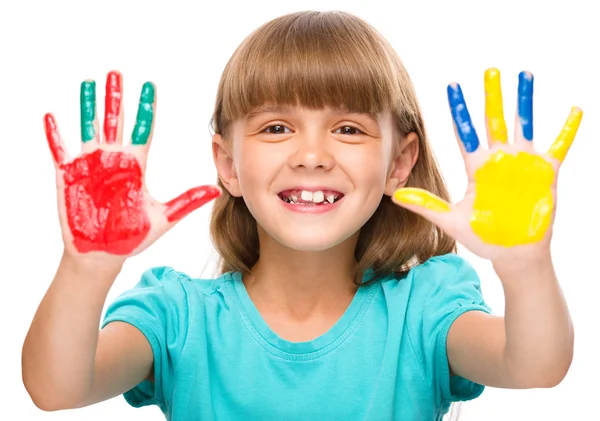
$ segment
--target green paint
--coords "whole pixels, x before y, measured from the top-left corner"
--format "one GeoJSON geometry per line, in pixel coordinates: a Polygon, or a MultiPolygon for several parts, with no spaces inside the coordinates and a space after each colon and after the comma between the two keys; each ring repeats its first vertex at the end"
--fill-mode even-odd
{"type": "Polygon", "coordinates": [[[81,129],[82,142],[87,142],[91,140],[95,137],[95,131],[94,124],[96,109],[96,85],[94,81],[85,81],[81,83],[80,98],[81,129]]]}
{"type": "Polygon", "coordinates": [[[152,127],[154,102],[155,98],[155,92],[153,84],[150,82],[146,82],[143,86],[140,98],[140,101],[135,125],[132,136],[132,144],[139,145],[143,145],[147,143],[152,127]]]}

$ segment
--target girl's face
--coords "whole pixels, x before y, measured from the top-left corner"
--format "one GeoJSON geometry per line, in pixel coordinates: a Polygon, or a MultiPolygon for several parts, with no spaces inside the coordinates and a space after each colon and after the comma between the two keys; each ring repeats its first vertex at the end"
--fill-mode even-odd
{"type": "Polygon", "coordinates": [[[282,108],[267,105],[233,124],[231,140],[224,142],[219,135],[215,135],[213,146],[215,160],[221,180],[233,196],[242,197],[262,230],[284,246],[300,251],[319,251],[329,249],[354,236],[373,214],[385,194],[390,195],[405,182],[418,155],[418,143],[416,135],[412,133],[395,146],[391,112],[383,113],[378,116],[346,112],[330,109],[314,110],[298,107],[282,108]]]}

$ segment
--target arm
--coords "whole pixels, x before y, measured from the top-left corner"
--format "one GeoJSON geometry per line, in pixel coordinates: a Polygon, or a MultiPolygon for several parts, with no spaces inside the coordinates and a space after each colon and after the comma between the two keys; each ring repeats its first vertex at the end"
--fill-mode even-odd
{"type": "Polygon", "coordinates": [[[549,253],[535,262],[518,262],[514,260],[508,264],[495,263],[494,267],[503,285],[505,296],[505,317],[497,317],[478,312],[468,312],[460,316],[453,324],[448,334],[447,349],[451,370],[455,374],[481,384],[494,387],[515,388],[552,387],[562,382],[570,366],[573,354],[574,332],[567,306],[553,268],[549,253]]]}
{"type": "Polygon", "coordinates": [[[574,335],[568,309],[553,268],[550,245],[556,206],[558,172],[579,128],[583,113],[579,107],[573,107],[560,133],[546,153],[539,153],[533,149],[533,75],[525,70],[519,74],[518,97],[514,141],[509,145],[504,118],[499,69],[490,68],[484,73],[488,149],[481,147],[459,84],[453,83],[448,86],[448,98],[457,140],[460,146],[468,176],[468,187],[463,200],[455,204],[422,189],[402,188],[395,192],[394,201],[428,219],[476,255],[491,261],[503,285],[506,303],[505,318],[492,317],[475,312],[466,313],[456,319],[448,334],[446,345],[451,372],[483,385],[512,388],[551,387],[557,385],[565,376],[572,362],[574,335]]]}
{"type": "Polygon", "coordinates": [[[147,191],[143,176],[150,144],[155,110],[155,85],[148,81],[143,85],[132,145],[123,148],[122,130],[123,124],[121,74],[113,70],[107,75],[106,90],[110,102],[106,102],[104,136],[100,136],[96,106],[95,81],[84,81],[81,85],[80,103],[82,139],[87,145],[78,157],[70,157],[53,115],[49,113],[44,116],[45,133],[57,175],[58,208],[65,247],[65,252],[54,279],[38,309],[24,343],[22,353],[22,375],[24,384],[35,404],[42,409],[51,410],[85,406],[123,393],[151,375],[153,356],[151,345],[139,330],[122,322],[112,322],[99,332],[100,317],[108,292],[127,257],[140,253],[187,215],[222,194],[218,186],[199,186],[188,190],[166,203],[157,202],[147,191]],[[101,186],[102,194],[97,194],[97,186],[101,186]]]}
{"type": "Polygon", "coordinates": [[[42,410],[58,410],[84,406],[119,395],[151,375],[153,356],[149,343],[139,330],[125,323],[111,323],[99,332],[101,312],[109,290],[121,268],[120,264],[107,264],[106,260],[74,258],[65,253],[53,281],[36,312],[22,349],[22,375],[24,384],[34,403],[42,410]]]}

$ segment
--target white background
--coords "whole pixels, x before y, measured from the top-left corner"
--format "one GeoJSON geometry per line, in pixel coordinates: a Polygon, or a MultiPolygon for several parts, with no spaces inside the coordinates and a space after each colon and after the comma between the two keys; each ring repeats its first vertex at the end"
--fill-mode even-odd
{"type": "MultiPolygon", "coordinates": [[[[307,0],[290,2],[258,0],[250,2],[216,1],[213,5],[176,1],[2,2],[0,9],[0,205],[1,218],[0,327],[1,419],[62,420],[164,420],[157,407],[133,409],[120,397],[80,410],[44,414],[32,404],[21,382],[20,357],[22,343],[35,311],[56,270],[62,249],[57,213],[53,167],[43,130],[43,113],[53,111],[71,152],[79,152],[79,88],[81,80],[95,78],[101,99],[106,73],[114,68],[124,72],[126,134],[131,133],[141,85],[148,79],[156,82],[159,104],[147,175],[148,188],[157,199],[166,201],[193,185],[215,183],[208,126],[220,74],[235,48],[255,27],[282,14],[303,9],[325,10],[340,9],[362,16],[388,38],[407,67],[416,86],[433,146],[454,198],[460,198],[466,185],[463,165],[453,136],[445,89],[448,82],[461,82],[474,121],[483,140],[483,71],[492,65],[501,69],[507,122],[512,130],[518,71],[529,68],[535,75],[534,121],[537,148],[546,150],[560,130],[572,105],[581,106],[585,113],[579,132],[560,174],[558,208],[553,245],[556,268],[570,306],[576,330],[575,358],[565,382],[550,390],[500,390],[488,388],[480,398],[463,405],[461,420],[533,420],[598,419],[597,377],[600,372],[598,337],[600,278],[598,271],[598,163],[600,152],[600,87],[597,61],[600,32],[594,2],[573,0],[556,2],[509,1],[363,1],[307,0]]],[[[148,250],[128,262],[111,291],[109,300],[136,283],[143,270],[154,265],[171,265],[194,276],[211,276],[215,257],[208,236],[209,206],[190,215],[148,250]]],[[[485,297],[498,315],[503,313],[504,305],[501,285],[489,264],[461,250],[480,273],[485,297]]],[[[103,117],[103,101],[98,101],[98,115],[103,117]]]]}

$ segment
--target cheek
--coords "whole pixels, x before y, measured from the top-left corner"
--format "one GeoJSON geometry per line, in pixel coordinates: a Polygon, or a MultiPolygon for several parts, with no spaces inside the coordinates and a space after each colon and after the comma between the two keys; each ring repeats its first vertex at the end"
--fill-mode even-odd
{"type": "Polygon", "coordinates": [[[260,147],[262,145],[253,144],[249,143],[239,148],[238,152],[235,157],[236,166],[240,187],[244,196],[253,194],[253,192],[260,189],[264,189],[265,184],[268,184],[273,175],[273,171],[275,164],[272,154],[260,147]]]}
{"type": "Polygon", "coordinates": [[[371,186],[377,189],[380,185],[382,190],[386,180],[388,165],[386,155],[380,145],[373,145],[351,151],[345,154],[344,166],[349,174],[354,178],[354,182],[358,184],[371,186]]]}

